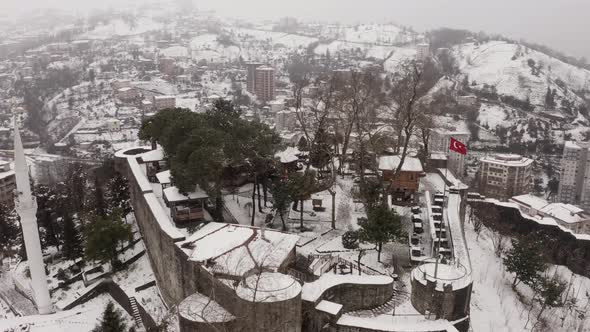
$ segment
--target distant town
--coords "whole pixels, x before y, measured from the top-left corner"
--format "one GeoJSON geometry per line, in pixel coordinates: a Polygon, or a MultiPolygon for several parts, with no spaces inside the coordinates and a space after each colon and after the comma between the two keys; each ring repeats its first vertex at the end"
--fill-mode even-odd
{"type": "Polygon", "coordinates": [[[397,24],[346,24],[313,23],[289,16],[269,21],[228,19],[179,1],[165,6],[150,5],[93,12],[83,18],[64,12],[39,12],[23,19],[0,17],[0,332],[89,331],[117,332],[138,331],[294,331],[371,332],[590,331],[590,66],[543,46],[507,38],[444,28],[421,33],[397,24]]]}

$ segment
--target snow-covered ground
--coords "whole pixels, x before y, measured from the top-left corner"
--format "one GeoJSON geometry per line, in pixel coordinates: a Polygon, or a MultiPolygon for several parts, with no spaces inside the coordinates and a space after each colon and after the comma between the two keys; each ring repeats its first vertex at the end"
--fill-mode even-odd
{"type": "Polygon", "coordinates": [[[573,89],[578,90],[587,85],[590,78],[590,71],[578,68],[536,51],[531,50],[523,46],[511,43],[499,41],[493,41],[486,43],[479,44],[471,43],[458,46],[453,49],[459,63],[460,70],[469,77],[470,82],[476,81],[476,86],[480,88],[485,84],[495,86],[500,95],[510,95],[522,100],[530,99],[531,103],[535,105],[543,105],[548,83],[552,89],[557,89],[557,94],[560,98],[564,97],[574,100],[578,103],[582,101],[579,98],[561,89],[555,81],[560,80],[567,83],[573,89]],[[542,66],[539,75],[534,75],[529,65],[530,60],[534,61],[535,66],[542,66]]]}
{"type": "Polygon", "coordinates": [[[40,332],[89,332],[93,330],[100,321],[105,308],[108,302],[113,302],[117,311],[120,313],[127,327],[133,326],[134,322],[133,318],[108,294],[102,294],[75,309],[60,311],[50,315],[41,315],[18,317],[10,319],[4,319],[0,320],[0,330],[5,331],[17,331],[40,332]]]}
{"type": "Polygon", "coordinates": [[[101,24],[97,26],[92,30],[82,35],[81,38],[96,39],[107,39],[116,36],[129,36],[141,34],[150,31],[158,31],[165,27],[163,24],[155,21],[151,18],[147,17],[140,17],[135,23],[126,22],[121,19],[115,19],[105,24],[101,24]]]}
{"type": "MultiPolygon", "coordinates": [[[[478,240],[472,223],[465,222],[465,233],[472,262],[473,292],[471,300],[471,323],[474,331],[483,332],[508,331],[506,332],[530,331],[540,308],[539,303],[535,304],[531,314],[531,321],[525,329],[530,305],[531,292],[528,286],[521,284],[517,285],[516,292],[511,286],[514,277],[506,271],[501,259],[495,255],[491,239],[492,234],[490,230],[484,228],[478,240]]],[[[583,332],[590,331],[590,321],[581,319],[578,311],[562,307],[553,309],[546,309],[542,316],[542,320],[548,324],[546,331],[574,331],[583,332]]],[[[585,311],[590,304],[590,298],[586,295],[590,293],[590,279],[574,274],[563,266],[549,268],[547,274],[552,277],[554,270],[566,282],[571,280],[571,286],[568,290],[568,298],[577,298],[576,305],[578,310],[585,311]]]]}

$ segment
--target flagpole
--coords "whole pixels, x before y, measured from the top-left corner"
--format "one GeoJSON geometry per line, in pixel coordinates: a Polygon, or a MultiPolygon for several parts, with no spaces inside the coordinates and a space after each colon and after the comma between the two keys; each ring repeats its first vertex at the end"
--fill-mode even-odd
{"type": "MultiPolygon", "coordinates": [[[[443,195],[443,215],[442,219],[440,223],[441,225],[437,238],[438,239],[437,243],[437,247],[435,259],[435,267],[434,278],[436,279],[437,277],[439,260],[440,256],[440,246],[442,230],[442,226],[444,223],[444,211],[446,199],[446,190],[448,174],[449,161],[450,149],[450,141],[448,145],[447,143],[447,151],[446,158],[447,156],[447,161],[445,169],[445,175],[443,180],[444,184],[443,195]]],[[[435,230],[435,235],[436,233],[436,228],[435,230]]]]}

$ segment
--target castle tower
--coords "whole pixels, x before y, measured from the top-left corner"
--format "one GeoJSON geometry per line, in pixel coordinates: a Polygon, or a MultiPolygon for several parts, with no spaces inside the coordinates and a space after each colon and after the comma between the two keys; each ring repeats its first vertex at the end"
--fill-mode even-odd
{"type": "Polygon", "coordinates": [[[53,309],[47,284],[47,277],[45,272],[36,217],[37,207],[36,201],[33,197],[31,192],[28,168],[26,162],[23,146],[18,127],[17,122],[15,117],[14,126],[14,143],[15,173],[17,189],[17,196],[15,199],[16,212],[19,214],[29,266],[32,283],[33,293],[39,314],[47,314],[52,313],[53,309]]]}

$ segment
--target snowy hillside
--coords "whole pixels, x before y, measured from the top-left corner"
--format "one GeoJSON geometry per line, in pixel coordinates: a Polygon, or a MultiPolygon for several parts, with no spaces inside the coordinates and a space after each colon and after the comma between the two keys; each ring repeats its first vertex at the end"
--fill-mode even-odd
{"type": "Polygon", "coordinates": [[[164,25],[149,18],[142,17],[137,19],[135,22],[126,22],[121,19],[115,19],[106,24],[100,24],[90,31],[81,36],[81,38],[94,39],[107,39],[116,36],[128,36],[141,34],[150,31],[155,31],[163,29],[164,25]]]}
{"type": "Polygon", "coordinates": [[[545,96],[548,88],[557,90],[556,96],[558,100],[565,99],[574,102],[576,106],[584,102],[576,93],[580,90],[590,88],[590,71],[578,68],[546,55],[519,45],[500,41],[493,41],[481,44],[470,43],[458,46],[453,49],[458,62],[461,73],[467,75],[474,88],[482,88],[484,84],[495,86],[498,94],[513,96],[522,101],[529,100],[532,105],[541,107],[545,105],[545,96]]]}

